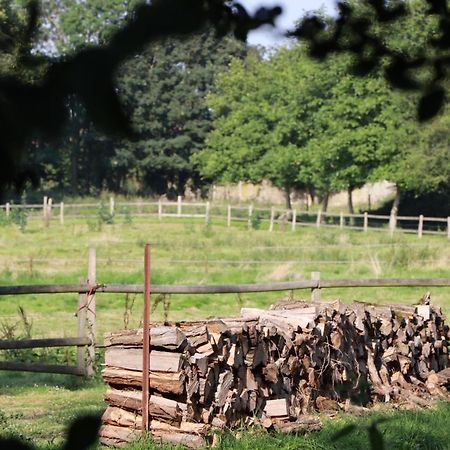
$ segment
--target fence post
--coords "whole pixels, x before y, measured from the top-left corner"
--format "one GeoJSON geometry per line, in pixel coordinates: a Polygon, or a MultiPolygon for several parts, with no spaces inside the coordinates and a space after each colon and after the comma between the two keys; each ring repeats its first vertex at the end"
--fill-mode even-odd
{"type": "Polygon", "coordinates": [[[64,202],[60,202],[60,221],[61,225],[64,225],[64,202]]]}
{"type": "Polygon", "coordinates": [[[114,215],[115,205],[114,197],[111,196],[109,200],[109,211],[111,216],[113,216],[114,215]]]}
{"type": "Polygon", "coordinates": [[[317,281],[318,283],[318,287],[316,288],[312,288],[311,291],[311,301],[320,301],[321,297],[320,286],[320,272],[311,272],[311,280],[313,281],[317,281]]]}
{"type": "Polygon", "coordinates": [[[158,219],[161,220],[162,218],[162,202],[160,198],[158,201],[158,219]]]}
{"type": "Polygon", "coordinates": [[[293,209],[292,212],[292,231],[295,231],[296,227],[296,209],[293,209]]]}
{"type": "Polygon", "coordinates": [[[450,217],[447,217],[447,236],[450,240],[450,217]]]}
{"type": "Polygon", "coordinates": [[[210,222],[210,203],[208,200],[205,205],[205,222],[207,226],[210,222]]]}
{"type": "Polygon", "coordinates": [[[317,214],[316,226],[319,227],[320,227],[321,223],[322,210],[320,208],[317,214]]]}
{"type": "Polygon", "coordinates": [[[177,216],[179,217],[181,216],[182,208],[182,198],[183,197],[179,196],[177,198],[177,216]]]}
{"type": "Polygon", "coordinates": [[[418,230],[418,238],[422,238],[423,234],[423,214],[419,215],[418,230]]]}
{"type": "Polygon", "coordinates": [[[342,230],[344,227],[344,216],[342,210],[340,213],[340,220],[339,225],[342,230]]]}
{"type": "Polygon", "coordinates": [[[274,227],[274,221],[275,211],[274,207],[271,207],[270,222],[269,228],[269,232],[272,232],[274,227]]]}
{"type": "Polygon", "coordinates": [[[231,227],[231,205],[228,205],[227,210],[227,227],[231,227]]]}
{"type": "Polygon", "coordinates": [[[363,228],[364,232],[367,232],[368,230],[368,213],[366,212],[364,212],[364,217],[363,228]]]}
{"type": "MultiPolygon", "coordinates": [[[[86,370],[86,376],[93,376],[95,371],[95,354],[96,332],[96,307],[95,290],[88,293],[86,297],[86,314],[87,336],[90,338],[91,342],[88,347],[86,370]]],[[[96,249],[93,247],[89,248],[88,269],[88,283],[91,289],[96,286],[96,249]]]]}
{"type": "MultiPolygon", "coordinates": [[[[86,337],[86,293],[79,294],[79,299],[77,315],[78,323],[78,337],[86,337]]],[[[81,347],[77,347],[77,367],[82,370],[86,376],[86,369],[85,346],[81,347]]],[[[84,283],[88,280],[82,277],[80,279],[80,283],[84,283]]]]}
{"type": "Polygon", "coordinates": [[[6,204],[6,217],[9,217],[10,215],[10,204],[8,201],[6,204]]]}
{"type": "Polygon", "coordinates": [[[251,204],[248,209],[248,229],[252,229],[252,219],[253,209],[253,205],[251,204]]]}
{"type": "Polygon", "coordinates": [[[48,201],[47,205],[47,209],[48,221],[50,222],[52,214],[52,198],[49,198],[48,201]]]}
{"type": "Polygon", "coordinates": [[[389,220],[389,228],[391,236],[394,234],[396,227],[397,223],[397,219],[396,215],[391,213],[389,220]]]}
{"type": "Polygon", "coordinates": [[[48,198],[49,197],[45,196],[43,198],[43,216],[44,226],[46,227],[48,226],[47,211],[47,206],[48,198]]]}

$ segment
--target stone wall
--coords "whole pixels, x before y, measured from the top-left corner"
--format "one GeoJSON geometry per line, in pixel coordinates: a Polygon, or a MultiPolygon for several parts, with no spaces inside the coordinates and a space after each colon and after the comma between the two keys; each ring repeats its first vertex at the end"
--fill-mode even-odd
{"type": "MultiPolygon", "coordinates": [[[[283,191],[274,186],[268,181],[263,181],[262,183],[256,184],[241,182],[237,184],[220,186],[216,185],[213,186],[210,193],[210,200],[214,202],[228,202],[237,203],[241,202],[245,203],[252,202],[274,205],[285,205],[285,196],[283,191]]],[[[368,183],[361,188],[353,190],[353,198],[354,206],[366,209],[378,203],[391,198],[395,193],[395,185],[387,181],[372,183],[368,183]]],[[[329,207],[336,207],[347,208],[347,192],[341,192],[331,196],[329,202],[329,207]]],[[[304,191],[294,191],[291,195],[292,204],[301,207],[305,207],[310,200],[304,191]]]]}

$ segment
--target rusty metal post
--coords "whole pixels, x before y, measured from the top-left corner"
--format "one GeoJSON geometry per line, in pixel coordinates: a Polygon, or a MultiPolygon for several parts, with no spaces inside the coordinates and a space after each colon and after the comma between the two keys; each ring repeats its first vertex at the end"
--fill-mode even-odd
{"type": "Polygon", "coordinates": [[[150,355],[150,332],[149,328],[150,324],[150,306],[151,284],[151,251],[150,244],[145,244],[144,261],[144,306],[143,329],[143,369],[142,392],[142,425],[143,433],[147,432],[149,428],[149,377],[150,355]]]}

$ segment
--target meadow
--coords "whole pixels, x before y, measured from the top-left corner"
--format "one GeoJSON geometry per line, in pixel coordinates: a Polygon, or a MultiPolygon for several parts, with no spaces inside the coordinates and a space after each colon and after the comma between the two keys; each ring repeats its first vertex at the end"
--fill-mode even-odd
{"type": "MultiPolygon", "coordinates": [[[[255,229],[248,229],[245,221],[228,228],[225,222],[214,218],[207,226],[203,220],[142,218],[127,215],[113,219],[113,223],[95,222],[91,219],[71,218],[63,225],[53,221],[47,229],[39,219],[30,217],[22,230],[15,224],[5,223],[0,226],[0,284],[76,283],[87,274],[87,257],[89,248],[95,246],[97,253],[97,281],[101,283],[142,283],[144,243],[152,243],[152,282],[161,284],[262,283],[272,281],[290,281],[310,278],[312,271],[320,271],[322,279],[410,277],[449,277],[450,242],[443,236],[425,236],[421,239],[409,234],[374,231],[362,232],[322,227],[299,227],[293,233],[288,225],[279,225],[270,233],[265,223],[254,223],[255,229]]],[[[0,434],[13,433],[29,437],[43,446],[52,447],[58,443],[69,420],[82,412],[102,412],[105,387],[99,378],[85,382],[66,376],[0,372],[0,434]]],[[[354,418],[344,415],[326,421],[324,430],[308,438],[269,436],[247,433],[239,440],[224,434],[221,448],[367,448],[367,430],[363,427],[386,413],[392,420],[379,426],[393,448],[445,448],[450,437],[441,420],[450,410],[446,403],[434,410],[417,413],[374,412],[367,415],[355,431],[334,445],[330,440],[339,427],[354,422],[354,418]],[[413,430],[406,441],[398,438],[401,429],[413,430]],[[430,439],[428,425],[436,431],[430,439]]],[[[8,332],[15,337],[59,337],[76,335],[78,295],[73,294],[0,296],[0,339],[8,332]]],[[[152,315],[154,320],[161,320],[167,314],[169,320],[200,319],[212,316],[237,315],[242,306],[266,307],[285,296],[308,299],[311,292],[305,291],[235,295],[173,295],[169,298],[152,297],[156,308],[152,315]]],[[[140,326],[142,310],[142,295],[97,294],[97,335],[100,343],[105,332],[140,326]]],[[[322,290],[322,299],[339,298],[346,302],[357,300],[375,303],[417,303],[427,288],[342,288],[322,290]]],[[[450,314],[450,288],[432,288],[432,303],[441,306],[446,314],[450,314]]],[[[51,354],[37,356],[70,360],[74,354],[62,351],[55,355],[51,354]]],[[[28,350],[23,357],[36,358],[36,354],[28,350]]],[[[103,362],[100,351],[97,362],[103,362]]]]}

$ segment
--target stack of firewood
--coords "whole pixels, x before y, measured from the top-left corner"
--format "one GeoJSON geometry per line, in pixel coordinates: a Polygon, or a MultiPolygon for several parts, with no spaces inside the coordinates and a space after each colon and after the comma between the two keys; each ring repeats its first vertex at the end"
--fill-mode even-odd
{"type": "MultiPolygon", "coordinates": [[[[313,410],[332,411],[378,401],[395,401],[422,406],[428,404],[430,396],[447,396],[450,382],[449,353],[450,332],[439,309],[428,305],[412,306],[369,306],[362,303],[345,306],[338,301],[313,303],[284,301],[267,310],[242,308],[241,317],[215,319],[202,322],[184,322],[168,326],[151,327],[149,427],[153,438],[160,442],[180,443],[192,447],[201,447],[214,429],[254,423],[282,431],[306,431],[321,428],[318,417],[306,415],[313,410]]],[[[105,398],[108,404],[100,434],[102,443],[112,445],[130,441],[141,435],[142,419],[142,330],[111,333],[106,339],[106,367],[103,371],[103,378],[110,386],[105,398]]]]}

